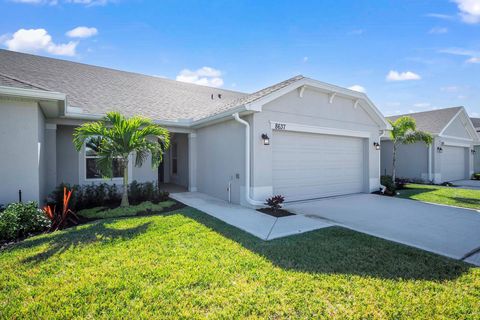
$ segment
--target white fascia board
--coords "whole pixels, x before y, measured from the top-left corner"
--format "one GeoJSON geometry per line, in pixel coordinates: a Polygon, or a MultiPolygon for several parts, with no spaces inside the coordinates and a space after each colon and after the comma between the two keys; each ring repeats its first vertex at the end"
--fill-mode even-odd
{"type": "Polygon", "coordinates": [[[226,120],[228,120],[232,119],[232,115],[236,113],[242,113],[250,111],[245,105],[241,105],[240,107],[237,107],[211,116],[194,121],[190,124],[190,127],[195,128],[195,129],[203,127],[226,120]]]}
{"type": "Polygon", "coordinates": [[[344,136],[350,137],[367,138],[371,138],[371,133],[366,131],[358,131],[336,128],[323,127],[292,123],[279,122],[275,121],[270,121],[272,131],[289,131],[309,133],[313,133],[329,135],[344,136]]]}
{"type": "Polygon", "coordinates": [[[20,98],[28,98],[42,100],[60,101],[64,102],[66,99],[66,95],[62,93],[42,90],[30,89],[21,88],[13,87],[0,86],[0,95],[2,95],[20,98]]]}

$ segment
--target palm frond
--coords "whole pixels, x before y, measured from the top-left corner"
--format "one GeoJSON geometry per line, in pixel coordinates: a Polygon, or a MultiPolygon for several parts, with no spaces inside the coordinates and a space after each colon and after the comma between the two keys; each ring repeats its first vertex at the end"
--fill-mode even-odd
{"type": "Polygon", "coordinates": [[[406,144],[410,144],[418,142],[423,142],[428,145],[429,145],[433,142],[433,138],[432,135],[426,132],[422,131],[412,131],[414,132],[410,132],[406,133],[402,139],[402,143],[406,144]]]}

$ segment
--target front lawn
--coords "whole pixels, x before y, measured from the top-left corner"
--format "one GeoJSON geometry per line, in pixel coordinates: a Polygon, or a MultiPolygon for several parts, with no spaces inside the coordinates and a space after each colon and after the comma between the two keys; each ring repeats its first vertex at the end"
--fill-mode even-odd
{"type": "Polygon", "coordinates": [[[58,318],[123,318],[127,319],[148,318],[338,318],[471,319],[480,317],[480,270],[469,265],[419,250],[341,228],[334,227],[291,237],[265,242],[189,207],[160,215],[100,220],[74,228],[34,237],[0,252],[0,319],[23,318],[47,319],[58,318]]]}
{"type": "Polygon", "coordinates": [[[411,184],[407,184],[406,189],[398,190],[398,197],[403,198],[416,200],[433,203],[469,208],[479,210],[480,208],[480,190],[472,190],[453,187],[446,187],[431,185],[411,184]]]}

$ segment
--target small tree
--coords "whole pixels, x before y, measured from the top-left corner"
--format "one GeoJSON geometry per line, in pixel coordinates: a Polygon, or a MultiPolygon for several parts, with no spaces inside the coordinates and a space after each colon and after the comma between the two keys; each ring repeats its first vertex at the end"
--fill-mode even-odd
{"type": "Polygon", "coordinates": [[[396,167],[397,149],[400,144],[411,144],[422,141],[429,145],[433,142],[433,137],[429,133],[422,131],[416,130],[416,123],[415,119],[409,116],[403,116],[394,121],[388,120],[392,126],[393,130],[389,133],[393,142],[393,156],[392,173],[392,177],[393,183],[395,183],[396,177],[396,167]]]}
{"type": "Polygon", "coordinates": [[[151,120],[141,117],[137,117],[127,118],[117,112],[109,112],[102,120],[95,122],[88,122],[75,129],[73,142],[77,151],[81,150],[84,144],[88,144],[92,149],[96,151],[98,156],[97,165],[100,172],[104,178],[111,178],[113,175],[112,165],[114,160],[119,161],[123,170],[123,192],[121,206],[128,206],[128,171],[129,157],[132,153],[136,153],[135,162],[135,166],[141,166],[150,154],[153,167],[158,167],[162,160],[164,151],[169,147],[170,140],[168,130],[156,124],[151,120]]]}

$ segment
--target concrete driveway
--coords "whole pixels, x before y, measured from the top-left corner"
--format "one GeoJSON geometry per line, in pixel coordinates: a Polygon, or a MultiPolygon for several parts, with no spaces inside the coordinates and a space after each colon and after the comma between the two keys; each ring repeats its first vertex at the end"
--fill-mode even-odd
{"type": "Polygon", "coordinates": [[[336,224],[361,232],[419,248],[456,259],[461,259],[470,254],[466,261],[476,264],[480,263],[480,253],[472,255],[480,246],[480,212],[470,210],[430,204],[404,199],[393,198],[368,194],[360,194],[348,196],[285,204],[285,208],[295,213],[325,219],[336,224]]]}
{"type": "Polygon", "coordinates": [[[480,190],[480,180],[461,180],[457,181],[454,181],[453,184],[458,187],[461,188],[477,190],[480,190]]]}

